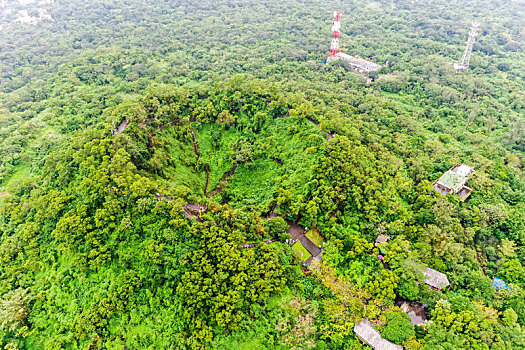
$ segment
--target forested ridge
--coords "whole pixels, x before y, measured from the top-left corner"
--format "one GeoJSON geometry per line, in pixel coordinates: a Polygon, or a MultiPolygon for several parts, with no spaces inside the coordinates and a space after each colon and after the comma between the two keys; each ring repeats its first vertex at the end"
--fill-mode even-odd
{"type": "Polygon", "coordinates": [[[15,349],[366,349],[353,327],[366,317],[385,339],[409,349],[525,349],[525,250],[525,9],[521,1],[412,2],[408,1],[349,2],[257,1],[219,2],[105,1],[8,2],[0,11],[0,337],[0,348],[15,349]],[[342,11],[341,51],[372,59],[383,66],[375,82],[336,63],[326,64],[333,10],[342,11]],[[474,189],[468,200],[438,194],[431,184],[458,162],[476,169],[467,185],[474,189]],[[456,73],[450,63],[460,60],[472,20],[482,22],[468,72],[456,73]],[[446,274],[450,285],[439,291],[424,283],[426,267],[446,274]],[[427,321],[417,326],[399,306],[404,302],[420,304],[427,321]],[[33,25],[17,23],[18,10],[38,17],[40,7],[53,17],[33,25]],[[503,289],[492,286],[495,276],[507,283],[503,289]],[[314,257],[304,240],[323,252],[314,257]],[[379,235],[389,235],[386,243],[374,244],[379,235]]]}

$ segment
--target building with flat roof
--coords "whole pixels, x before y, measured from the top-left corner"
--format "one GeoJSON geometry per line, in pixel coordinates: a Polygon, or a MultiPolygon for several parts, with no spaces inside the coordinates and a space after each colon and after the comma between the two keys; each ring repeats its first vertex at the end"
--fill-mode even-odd
{"type": "Polygon", "coordinates": [[[339,56],[346,65],[351,69],[360,73],[365,73],[367,74],[372,72],[376,72],[381,69],[382,66],[373,62],[366,60],[362,58],[349,55],[345,53],[339,53],[339,56]]]}
{"type": "Polygon", "coordinates": [[[449,194],[453,194],[460,198],[460,199],[465,200],[469,196],[473,189],[467,186],[466,187],[466,183],[474,172],[474,169],[469,166],[462,164],[456,164],[450,169],[442,175],[439,179],[434,182],[434,187],[436,191],[443,195],[449,194]]]}

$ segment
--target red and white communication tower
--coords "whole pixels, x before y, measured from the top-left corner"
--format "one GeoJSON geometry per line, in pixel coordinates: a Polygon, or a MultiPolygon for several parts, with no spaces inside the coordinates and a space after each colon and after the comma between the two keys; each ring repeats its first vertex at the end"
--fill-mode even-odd
{"type": "Polygon", "coordinates": [[[332,29],[332,38],[330,50],[328,58],[328,60],[334,59],[339,57],[339,39],[340,33],[339,31],[341,26],[340,21],[340,12],[338,11],[334,11],[334,23],[332,29]]]}

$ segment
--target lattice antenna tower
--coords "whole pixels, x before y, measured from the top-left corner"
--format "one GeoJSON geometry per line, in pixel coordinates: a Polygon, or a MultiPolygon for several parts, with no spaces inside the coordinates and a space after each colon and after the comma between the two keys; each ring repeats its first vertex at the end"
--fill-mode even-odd
{"type": "Polygon", "coordinates": [[[460,63],[454,63],[454,68],[458,71],[467,71],[469,67],[471,55],[475,39],[477,35],[480,26],[479,22],[476,21],[472,23],[467,44],[460,63]]]}
{"type": "Polygon", "coordinates": [[[341,15],[339,11],[334,11],[334,23],[332,29],[332,38],[331,45],[329,53],[328,60],[336,58],[340,57],[339,56],[339,41],[340,31],[339,31],[341,26],[340,21],[340,15],[341,15]]]}

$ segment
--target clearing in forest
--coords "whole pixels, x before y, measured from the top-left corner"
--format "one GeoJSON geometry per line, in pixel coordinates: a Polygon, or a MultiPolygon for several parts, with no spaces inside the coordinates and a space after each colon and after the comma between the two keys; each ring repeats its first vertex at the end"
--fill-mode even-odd
{"type": "Polygon", "coordinates": [[[299,260],[304,262],[312,256],[306,249],[302,244],[302,243],[298,241],[292,247],[292,249],[295,254],[299,259],[299,260]]]}
{"type": "Polygon", "coordinates": [[[323,243],[324,241],[320,234],[316,229],[313,229],[306,232],[306,236],[317,246],[320,247],[323,243]]]}

